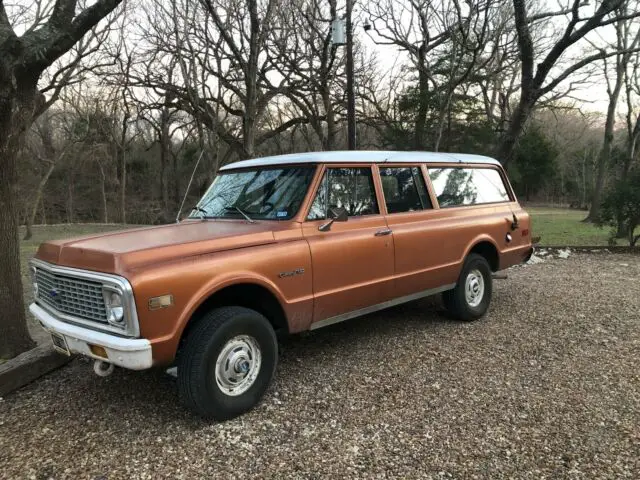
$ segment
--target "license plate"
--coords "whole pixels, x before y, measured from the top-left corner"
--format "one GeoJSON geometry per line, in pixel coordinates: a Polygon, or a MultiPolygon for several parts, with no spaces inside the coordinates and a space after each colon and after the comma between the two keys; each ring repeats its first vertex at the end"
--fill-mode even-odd
{"type": "Polygon", "coordinates": [[[70,352],[65,339],[64,336],[55,333],[51,333],[52,341],[54,348],[58,351],[70,357],[70,352]]]}

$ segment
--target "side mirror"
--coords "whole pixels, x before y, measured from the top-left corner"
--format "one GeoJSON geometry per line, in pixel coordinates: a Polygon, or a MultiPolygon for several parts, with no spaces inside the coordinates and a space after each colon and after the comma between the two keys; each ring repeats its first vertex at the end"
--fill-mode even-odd
{"type": "Polygon", "coordinates": [[[336,207],[334,208],[330,208],[328,212],[328,218],[331,220],[339,222],[344,222],[348,220],[348,214],[345,208],[340,207],[336,207]]]}
{"type": "Polygon", "coordinates": [[[328,209],[327,216],[329,221],[319,226],[318,229],[323,232],[329,231],[331,229],[331,225],[335,222],[346,222],[348,219],[348,214],[345,208],[338,207],[328,209]]]}

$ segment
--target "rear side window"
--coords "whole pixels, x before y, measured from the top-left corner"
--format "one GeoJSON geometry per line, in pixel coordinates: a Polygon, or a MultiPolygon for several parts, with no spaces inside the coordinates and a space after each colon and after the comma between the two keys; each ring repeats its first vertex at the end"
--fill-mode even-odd
{"type": "Polygon", "coordinates": [[[380,169],[380,173],[387,210],[389,214],[413,211],[417,211],[432,208],[420,167],[389,167],[380,169]]]}
{"type": "Polygon", "coordinates": [[[487,203],[506,202],[510,200],[502,178],[497,170],[488,168],[429,168],[429,175],[440,206],[442,208],[458,206],[482,204],[487,203]]]}
{"type": "Polygon", "coordinates": [[[371,168],[331,168],[326,170],[309,212],[307,219],[312,220],[326,219],[328,209],[338,207],[345,208],[349,217],[375,214],[379,213],[373,181],[371,168]]]}

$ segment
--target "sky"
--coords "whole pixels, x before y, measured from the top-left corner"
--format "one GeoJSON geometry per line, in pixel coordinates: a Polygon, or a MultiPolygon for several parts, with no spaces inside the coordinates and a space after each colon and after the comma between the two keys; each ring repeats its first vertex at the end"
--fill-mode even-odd
{"type": "MultiPolygon", "coordinates": [[[[589,74],[587,83],[581,83],[566,101],[573,101],[585,111],[590,112],[605,112],[608,104],[608,98],[602,68],[589,74]]],[[[367,50],[375,53],[382,67],[394,65],[403,59],[403,55],[397,47],[386,45],[378,45],[374,42],[375,32],[364,33],[363,24],[369,17],[362,7],[362,0],[356,0],[354,12],[355,22],[354,31],[359,41],[364,45],[367,50]]],[[[595,45],[603,45],[615,41],[615,30],[611,26],[600,29],[588,35],[587,42],[583,41],[567,52],[566,57],[579,58],[590,51],[594,51],[589,42],[595,45]]],[[[533,4],[535,8],[555,11],[568,5],[570,0],[534,0],[533,4]]],[[[26,6],[32,6],[36,3],[28,0],[16,0],[4,3],[9,9],[11,5],[26,6]]],[[[590,0],[590,4],[580,8],[586,13],[592,12],[600,1],[590,0]]],[[[557,17],[555,22],[559,28],[567,22],[566,17],[557,17]]],[[[559,87],[560,91],[580,76],[576,75],[559,87]]],[[[625,103],[622,98],[618,110],[623,113],[625,107],[625,103]]],[[[344,7],[345,0],[338,0],[339,8],[344,7]]],[[[386,0],[377,0],[383,4],[386,0]]],[[[87,5],[94,1],[88,0],[87,5]]],[[[53,0],[44,0],[49,1],[51,5],[53,0]]]]}
{"type": "MultiPolygon", "coordinates": [[[[592,112],[605,113],[609,102],[606,83],[601,64],[594,64],[568,79],[558,87],[556,91],[562,91],[572,83],[581,80],[565,101],[572,102],[586,112],[592,112]]],[[[363,26],[369,17],[366,12],[356,9],[355,14],[358,18],[354,27],[354,31],[367,50],[376,53],[381,65],[392,65],[406,55],[396,47],[387,45],[377,45],[375,31],[365,33],[363,26]]],[[[583,40],[567,51],[563,58],[567,62],[581,59],[586,55],[595,53],[598,46],[615,44],[616,36],[614,26],[606,26],[592,32],[583,40]]],[[[537,0],[538,8],[548,11],[556,11],[564,8],[571,3],[566,0],[551,1],[547,0],[537,0]]],[[[590,4],[580,8],[586,15],[594,11],[597,3],[591,0],[590,4]]],[[[558,30],[566,25],[568,18],[563,16],[555,19],[555,26],[558,30]]],[[[626,104],[621,97],[618,110],[623,113],[626,109],[626,104]]],[[[545,52],[536,52],[541,59],[545,52]]],[[[560,70],[556,69],[556,73],[560,70]]]]}

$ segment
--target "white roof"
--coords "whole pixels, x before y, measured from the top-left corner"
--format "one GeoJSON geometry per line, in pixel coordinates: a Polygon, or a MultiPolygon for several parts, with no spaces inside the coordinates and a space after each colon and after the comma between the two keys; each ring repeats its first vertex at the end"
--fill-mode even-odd
{"type": "Polygon", "coordinates": [[[492,158],[479,155],[456,153],[414,152],[390,151],[327,151],[319,152],[298,153],[265,157],[235,162],[222,167],[220,171],[242,168],[259,167],[275,165],[292,164],[337,163],[448,163],[455,162],[500,165],[498,161],[492,158]]]}

